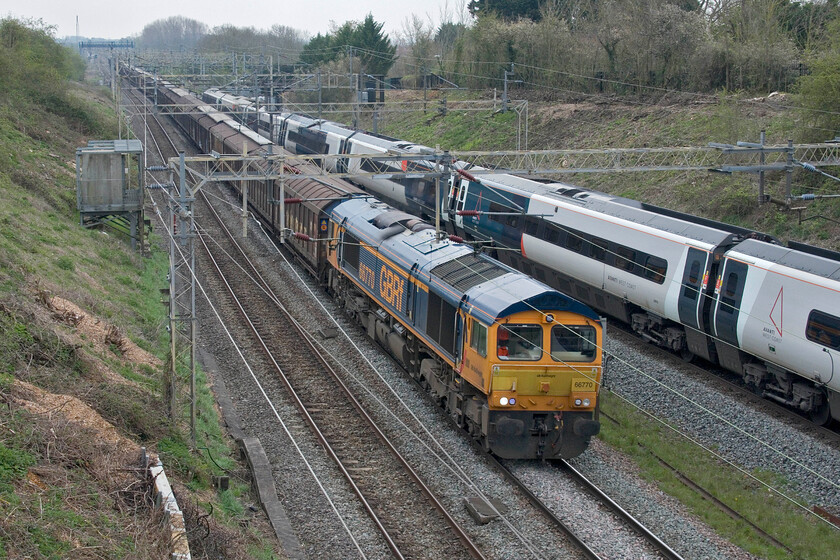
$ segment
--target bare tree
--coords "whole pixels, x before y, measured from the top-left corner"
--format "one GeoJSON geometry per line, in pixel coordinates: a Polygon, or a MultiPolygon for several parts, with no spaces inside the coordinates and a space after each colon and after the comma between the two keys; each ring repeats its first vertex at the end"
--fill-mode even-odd
{"type": "Polygon", "coordinates": [[[173,16],[168,18],[157,20],[145,26],[137,40],[139,48],[158,50],[192,50],[209,30],[207,25],[198,21],[181,16],[173,16]]]}

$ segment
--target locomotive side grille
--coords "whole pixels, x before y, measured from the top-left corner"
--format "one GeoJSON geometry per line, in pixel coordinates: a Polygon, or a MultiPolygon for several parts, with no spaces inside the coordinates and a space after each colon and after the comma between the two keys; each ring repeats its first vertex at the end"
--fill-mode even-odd
{"type": "Polygon", "coordinates": [[[474,254],[468,254],[437,266],[431,270],[432,274],[455,288],[460,292],[464,292],[477,285],[502,276],[508,273],[508,270],[489,260],[481,259],[474,254]]]}

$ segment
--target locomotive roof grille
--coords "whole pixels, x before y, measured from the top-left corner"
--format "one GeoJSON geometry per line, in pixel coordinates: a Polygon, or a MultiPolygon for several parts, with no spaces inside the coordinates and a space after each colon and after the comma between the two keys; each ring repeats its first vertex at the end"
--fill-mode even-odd
{"type": "Polygon", "coordinates": [[[509,273],[509,270],[492,261],[480,258],[474,253],[470,253],[435,267],[429,272],[463,293],[475,286],[500,277],[509,273]]]}

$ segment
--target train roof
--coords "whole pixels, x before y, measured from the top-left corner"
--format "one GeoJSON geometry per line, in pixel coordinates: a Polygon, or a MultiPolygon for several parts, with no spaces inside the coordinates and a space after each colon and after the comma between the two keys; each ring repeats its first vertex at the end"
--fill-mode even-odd
{"type": "Polygon", "coordinates": [[[465,310],[471,315],[486,323],[517,312],[531,309],[569,311],[598,320],[598,315],[587,306],[568,296],[483,254],[476,254],[470,246],[448,240],[435,241],[434,228],[412,215],[396,210],[381,202],[361,199],[352,199],[335,205],[331,210],[333,219],[340,223],[346,219],[345,225],[351,233],[363,242],[378,248],[383,255],[406,272],[415,270],[414,274],[456,307],[460,306],[462,298],[466,296],[465,310]]]}
{"type": "Polygon", "coordinates": [[[361,130],[354,130],[337,122],[315,119],[304,115],[284,113],[282,118],[293,118],[308,128],[317,128],[325,132],[347,138],[351,137],[355,140],[363,142],[382,149],[415,154],[434,153],[431,148],[417,144],[379,134],[361,130]]]}
{"type": "Polygon", "coordinates": [[[747,239],[740,243],[730,251],[739,253],[819,276],[834,280],[840,280],[840,261],[802,252],[794,249],[766,243],[759,240],[747,239]]]}
{"type": "Polygon", "coordinates": [[[713,245],[718,245],[732,235],[744,237],[751,236],[758,236],[772,243],[778,243],[774,238],[751,230],[643,203],[630,199],[562,183],[507,174],[481,175],[479,180],[491,185],[495,183],[525,192],[590,210],[602,214],[625,220],[713,245]]]}

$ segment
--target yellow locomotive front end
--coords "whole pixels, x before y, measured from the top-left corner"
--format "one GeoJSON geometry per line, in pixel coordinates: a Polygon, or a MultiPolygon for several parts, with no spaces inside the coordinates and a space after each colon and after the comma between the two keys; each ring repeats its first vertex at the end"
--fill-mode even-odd
{"type": "Polygon", "coordinates": [[[468,339],[462,376],[477,387],[482,387],[487,400],[482,419],[486,447],[502,458],[571,458],[583,452],[599,429],[596,412],[603,369],[603,342],[604,328],[602,322],[576,313],[529,310],[517,313],[491,325],[485,325],[474,319],[469,320],[468,339]]]}

